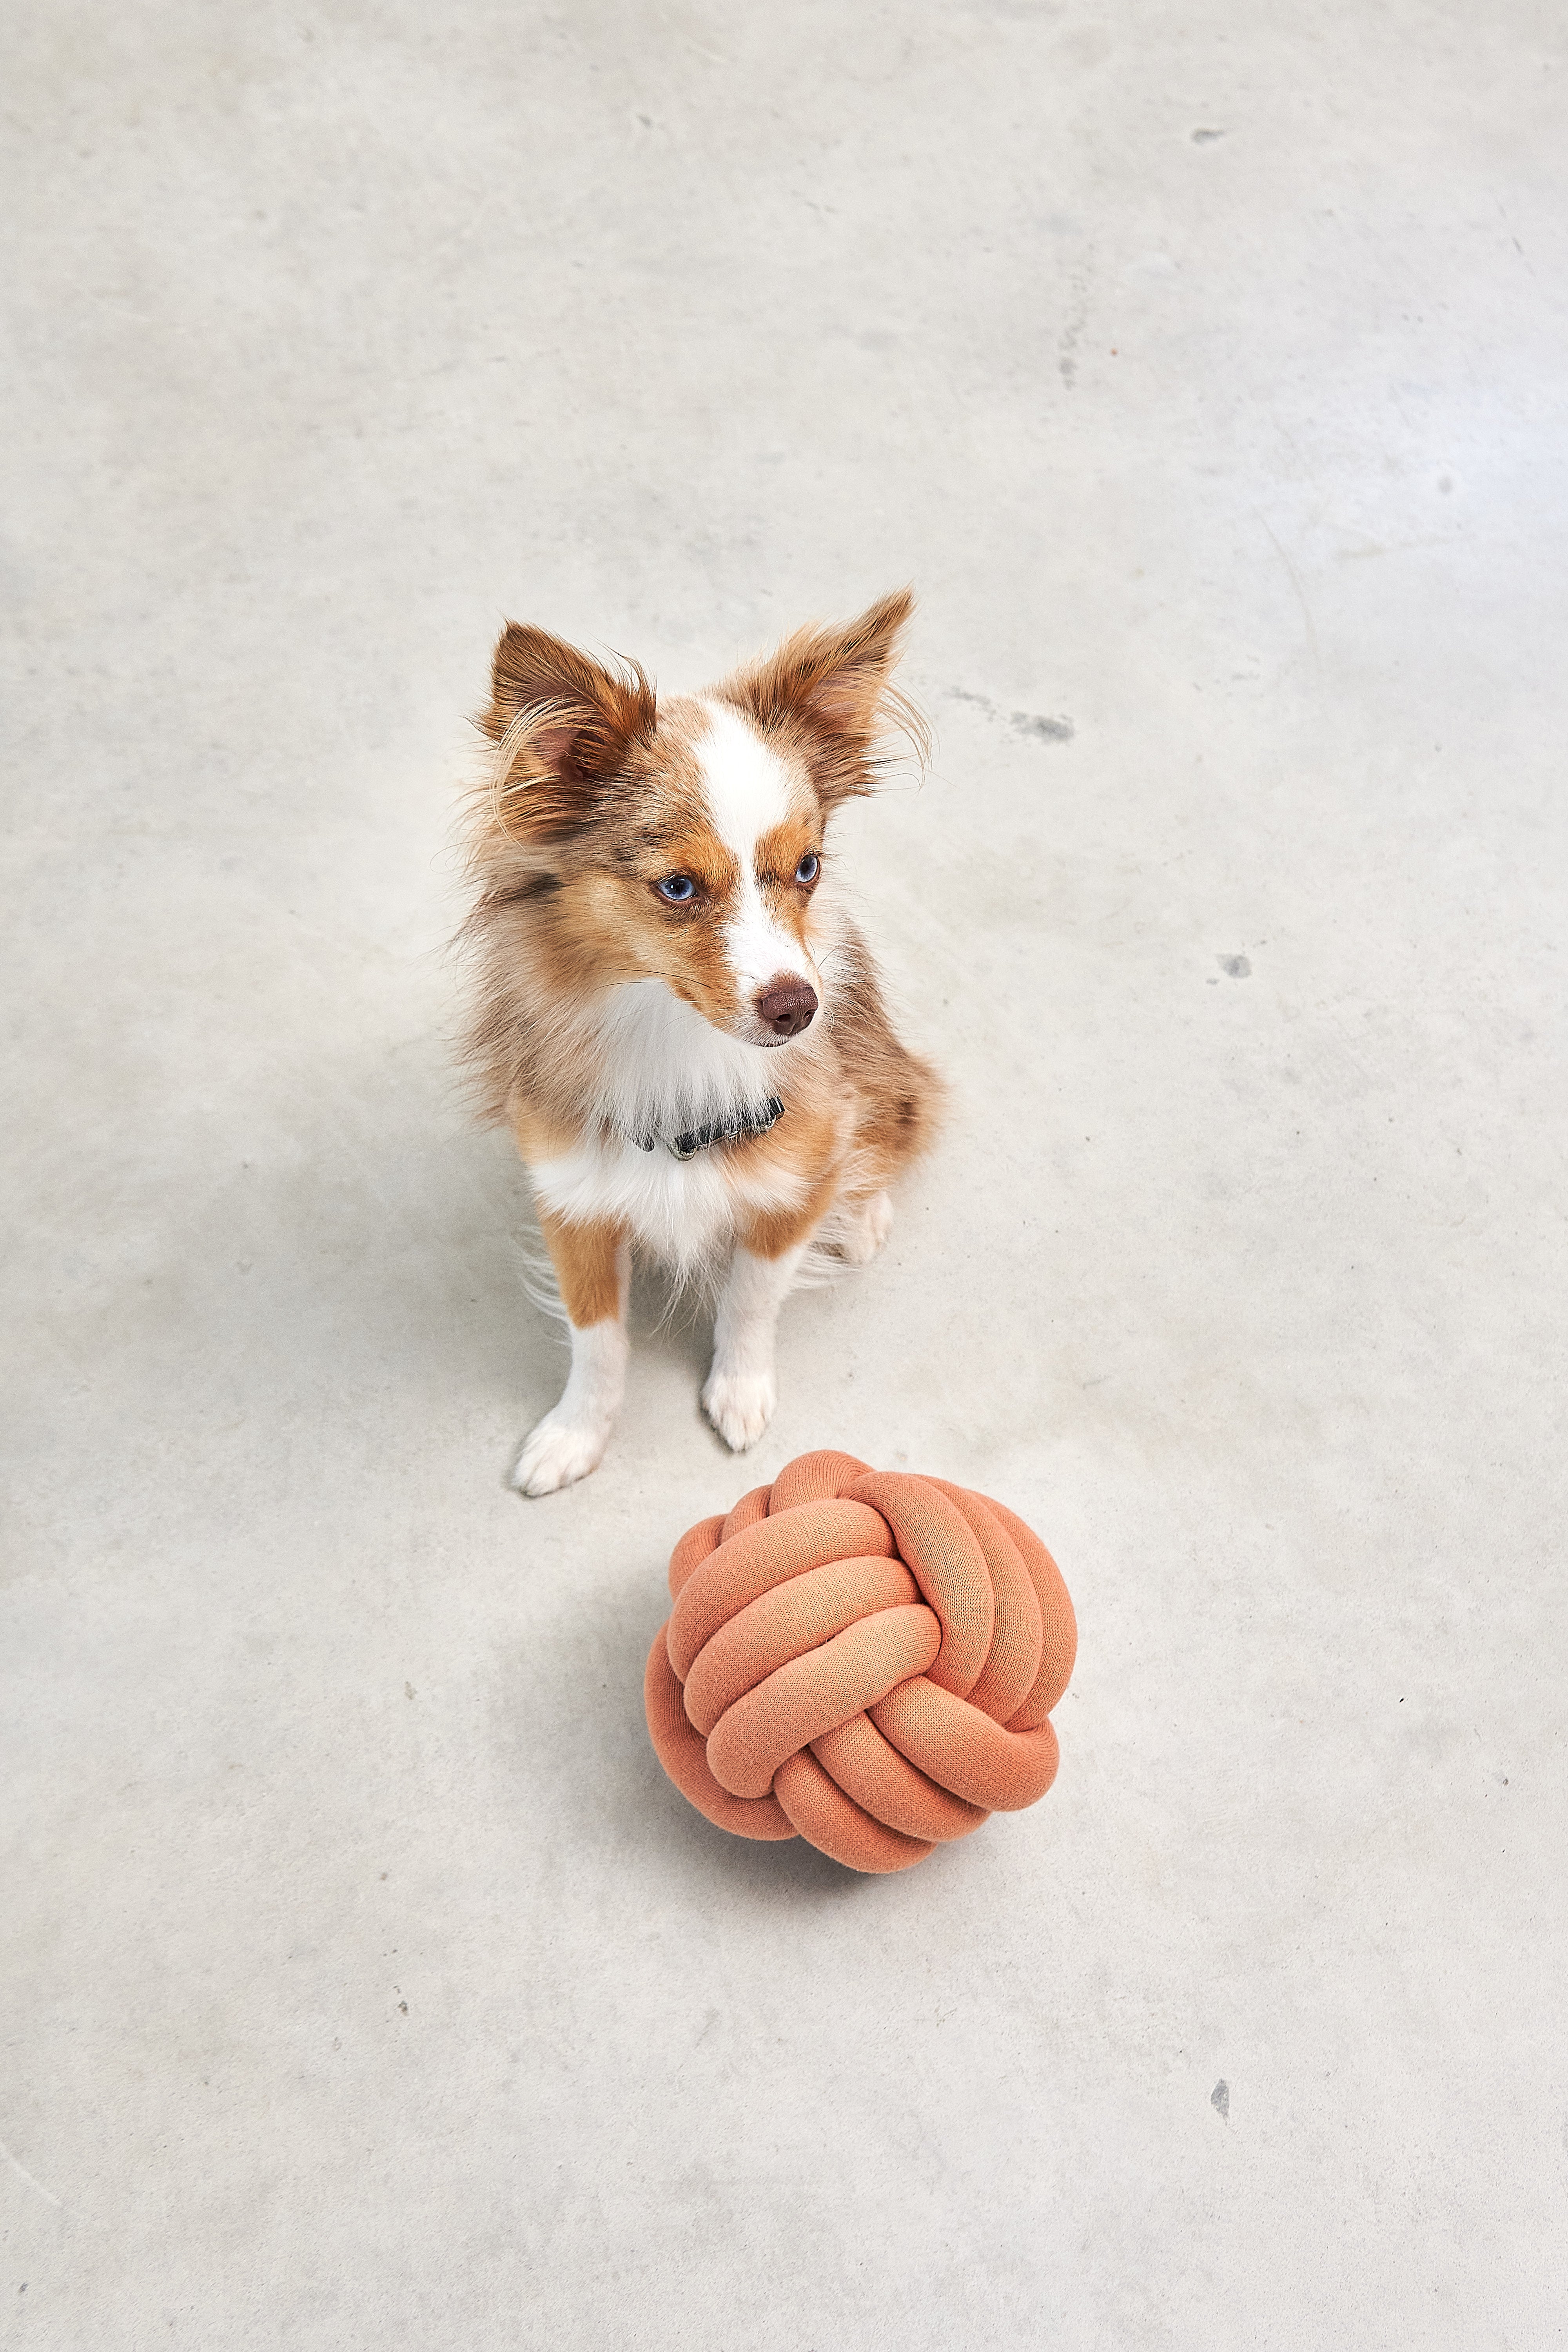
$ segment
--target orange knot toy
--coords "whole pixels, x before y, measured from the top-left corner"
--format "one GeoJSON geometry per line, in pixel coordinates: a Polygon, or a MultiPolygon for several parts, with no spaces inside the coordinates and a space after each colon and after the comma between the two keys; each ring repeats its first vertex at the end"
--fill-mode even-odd
{"type": "Polygon", "coordinates": [[[841,1863],[862,1872],[897,1872],[979,1826],[992,1810],[1020,1810],[1042,1797],[1056,1775],[1059,1748],[1047,1717],[1068,1685],[1077,1648],[1074,1612],[1059,1571],[1041,1540],[1005,1507],[937,1478],[872,1471],[847,1454],[818,1452],[797,1457],[771,1484],[746,1494],[730,1513],[694,1525],[676,1546],[668,1575],[675,1606],[650,1651],[644,1685],[648,1728],[661,1765],[695,1807],[721,1828],[750,1839],[785,1840],[797,1833],[841,1863]]]}

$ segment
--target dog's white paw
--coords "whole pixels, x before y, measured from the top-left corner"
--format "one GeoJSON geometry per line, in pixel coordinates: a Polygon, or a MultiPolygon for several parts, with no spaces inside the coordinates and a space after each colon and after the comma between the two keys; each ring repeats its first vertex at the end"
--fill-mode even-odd
{"type": "Polygon", "coordinates": [[[738,1453],[749,1449],[766,1430],[776,1403],[776,1381],[772,1372],[748,1374],[721,1371],[716,1367],[710,1373],[701,1393],[701,1402],[710,1422],[731,1450],[738,1453]]]}
{"type": "Polygon", "coordinates": [[[893,1204],[889,1192],[883,1191],[859,1204],[853,1216],[847,1222],[840,1246],[846,1259],[852,1265],[866,1265],[881,1250],[889,1235],[893,1221],[893,1204]]]}
{"type": "Polygon", "coordinates": [[[609,1429],[596,1422],[586,1422],[566,1415],[559,1405],[538,1423],[524,1443],[509,1482],[521,1492],[533,1498],[545,1496],[582,1479],[598,1466],[607,1445],[609,1429]]]}

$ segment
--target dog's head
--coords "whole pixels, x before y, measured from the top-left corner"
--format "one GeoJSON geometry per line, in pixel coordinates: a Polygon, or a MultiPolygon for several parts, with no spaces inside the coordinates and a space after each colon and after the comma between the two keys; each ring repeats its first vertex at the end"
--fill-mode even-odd
{"type": "Polygon", "coordinates": [[[720,1031],[757,1047],[780,1047],[809,1027],[824,999],[821,912],[813,908],[825,872],[826,824],[840,802],[872,790],[879,740],[891,724],[921,744],[920,720],[889,684],[913,599],[907,591],[887,596],[847,627],[802,629],[765,661],[739,671],[708,694],[659,703],[640,667],[608,668],[538,628],[510,624],[495,649],[491,704],[480,723],[499,749],[484,858],[488,887],[499,898],[531,902],[563,985],[584,991],[658,979],[720,1031]]]}

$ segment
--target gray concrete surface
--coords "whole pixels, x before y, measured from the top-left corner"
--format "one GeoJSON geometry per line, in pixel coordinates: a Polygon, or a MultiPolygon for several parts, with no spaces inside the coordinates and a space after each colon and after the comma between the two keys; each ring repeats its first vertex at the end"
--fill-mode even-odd
{"type": "Polygon", "coordinates": [[[1538,2347],[1563,2341],[1568,2217],[1563,1521],[1568,47],[1562,12],[1526,1],[939,6],[144,7],[20,0],[8,13],[6,1151],[8,1449],[0,2338],[22,2347],[626,2347],[667,2352],[842,2352],[842,2347],[1538,2347]],[[910,577],[923,595],[910,675],[939,725],[930,781],[851,814],[861,891],[914,1034],[952,1074],[956,1115],[876,1267],[786,1311],[779,1418],[748,1473],[700,1422],[700,1329],[644,1330],[619,1440],[585,1487],[532,1507],[504,1491],[510,1453],[562,1375],[557,1339],[521,1294],[524,1194],[502,1140],[469,1130],[450,1073],[453,797],[493,630],[510,614],[640,654],[669,685],[910,577]],[[726,1843],[660,1781],[640,1721],[638,1675],[678,1529],[820,1441],[978,1484],[1035,1517],[1064,1562],[1083,1634],[1054,1792],[897,1881],[858,1881],[809,1851],[726,1843]]]}

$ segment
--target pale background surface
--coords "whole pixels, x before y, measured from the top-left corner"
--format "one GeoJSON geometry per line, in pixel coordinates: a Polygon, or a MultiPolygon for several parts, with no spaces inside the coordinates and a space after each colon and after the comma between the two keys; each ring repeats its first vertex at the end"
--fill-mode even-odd
{"type": "Polygon", "coordinates": [[[1562,2341],[1568,2195],[1563,1653],[1564,739],[1568,727],[1568,33],[1548,5],[794,6],[19,5],[8,11],[8,1538],[0,2336],[19,2346],[841,2352],[841,2347],[1536,2347],[1562,2341]],[[637,653],[671,686],[909,578],[923,597],[910,672],[941,730],[931,778],[844,824],[910,1033],[951,1071],[956,1115],[873,1270],[785,1311],[781,1412],[752,1470],[727,1460],[697,1415],[700,1331],[647,1339],[613,1455],[583,1489],[530,1507],[502,1489],[510,1450],[561,1380],[558,1340],[519,1290],[523,1191],[503,1140],[469,1131],[449,1073],[452,790],[503,614],[637,653]],[[727,1843],[661,1782],[640,1722],[639,1674],[678,1529],[824,1440],[989,1488],[1036,1520],[1064,1563],[1083,1634],[1053,1794],[896,1881],[857,1880],[807,1850],[727,1843]]]}

